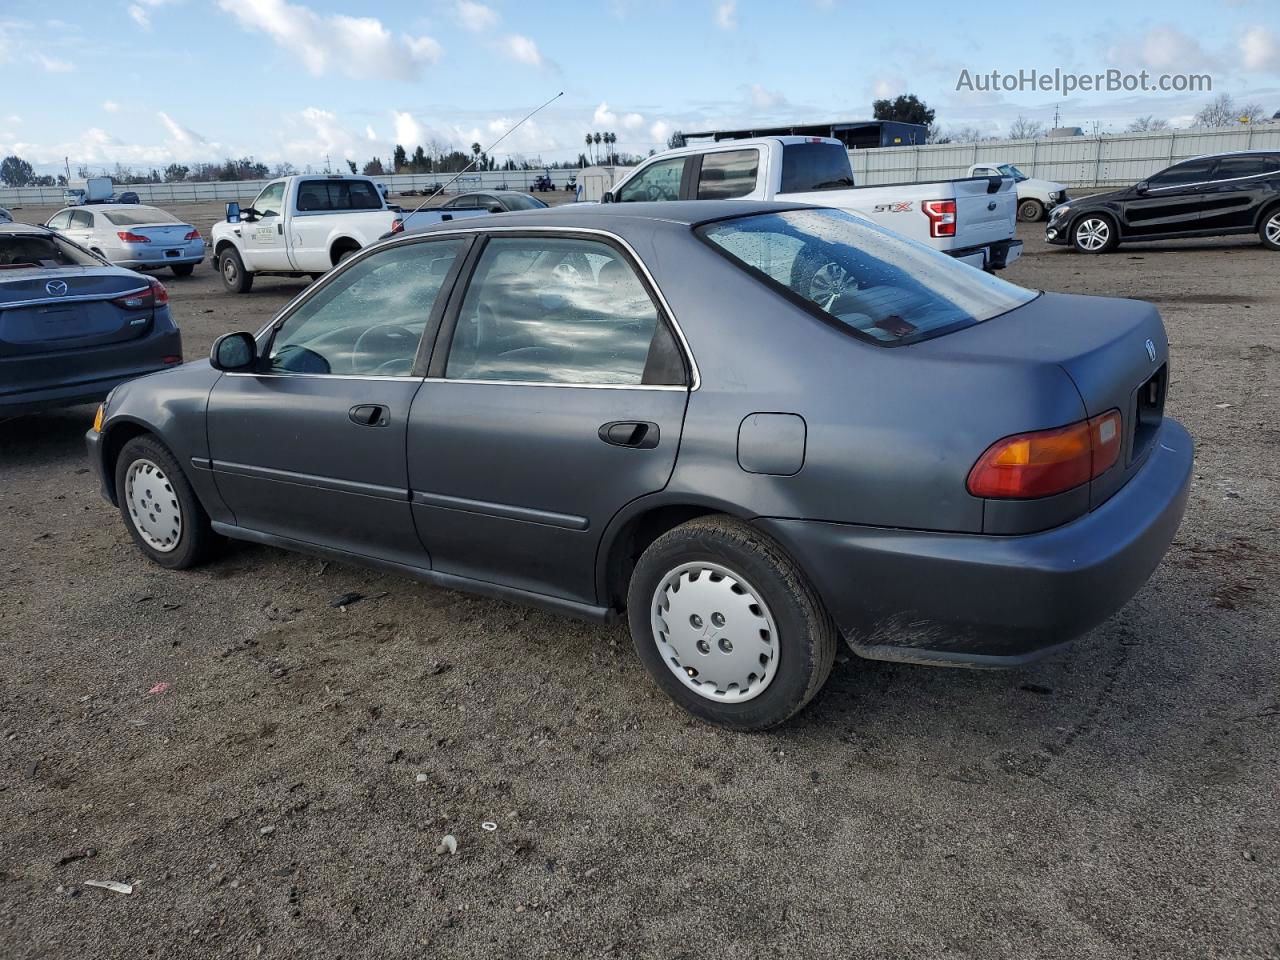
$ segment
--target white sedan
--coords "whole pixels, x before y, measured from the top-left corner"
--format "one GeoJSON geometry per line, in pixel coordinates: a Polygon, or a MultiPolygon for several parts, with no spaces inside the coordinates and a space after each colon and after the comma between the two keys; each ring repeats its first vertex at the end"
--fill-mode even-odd
{"type": "Polygon", "coordinates": [[[47,221],[46,226],[100,255],[113,264],[135,269],[169,267],[177,277],[188,277],[205,256],[205,242],[196,228],[155,207],[137,204],[93,204],[66,208],[57,212],[47,221]]]}

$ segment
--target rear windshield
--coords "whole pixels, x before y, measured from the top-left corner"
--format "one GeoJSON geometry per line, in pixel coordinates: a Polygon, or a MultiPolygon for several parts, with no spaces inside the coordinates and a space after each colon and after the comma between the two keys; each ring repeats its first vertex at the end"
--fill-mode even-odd
{"type": "Polygon", "coordinates": [[[178,223],[177,218],[167,212],[157,208],[146,206],[139,206],[130,210],[115,210],[103,211],[103,215],[113,224],[123,226],[163,223],[178,223]]]}
{"type": "Polygon", "coordinates": [[[696,231],[715,248],[763,282],[800,301],[809,310],[876,344],[893,345],[915,342],[982,322],[1034,299],[1037,293],[998,279],[921,244],[837,210],[807,209],[746,216],[704,225],[696,231]]]}
{"type": "Polygon", "coordinates": [[[549,205],[536,198],[518,195],[512,195],[504,198],[506,208],[510,211],[538,209],[544,208],[549,205]]]}
{"type": "Polygon", "coordinates": [[[830,143],[785,144],[783,151],[783,162],[780,193],[791,193],[844,188],[855,186],[847,150],[842,145],[830,143]]]}
{"type": "Polygon", "coordinates": [[[81,249],[59,237],[41,234],[21,234],[7,233],[0,235],[0,270],[37,267],[50,268],[100,265],[100,261],[87,251],[81,249]]]}

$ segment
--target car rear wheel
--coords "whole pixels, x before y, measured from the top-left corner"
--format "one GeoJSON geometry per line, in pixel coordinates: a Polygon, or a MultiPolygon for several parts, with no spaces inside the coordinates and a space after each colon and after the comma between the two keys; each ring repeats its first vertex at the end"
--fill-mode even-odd
{"type": "Polygon", "coordinates": [[[245,269],[242,259],[235,248],[228,246],[219,258],[220,272],[224,287],[230,292],[239,294],[249,292],[252,287],[254,278],[253,274],[245,269]]]}
{"type": "Polygon", "coordinates": [[[187,277],[191,276],[194,270],[194,264],[175,264],[170,268],[175,277],[187,277]]]}
{"type": "Polygon", "coordinates": [[[1280,250],[1280,208],[1271,210],[1264,220],[1259,232],[1261,240],[1264,246],[1272,250],[1280,250]]]}
{"type": "Polygon", "coordinates": [[[1118,243],[1118,233],[1115,223],[1108,217],[1097,215],[1085,215],[1072,228],[1071,239],[1076,251],[1092,254],[1100,254],[1112,251],[1118,243]]]}
{"type": "Polygon", "coordinates": [[[1017,213],[1018,220],[1024,222],[1038,222],[1044,217],[1045,211],[1044,205],[1039,201],[1035,199],[1028,199],[1019,202],[1017,213]]]}
{"type": "Polygon", "coordinates": [[[172,569],[183,569],[201,564],[209,555],[215,542],[208,517],[176,460],[167,448],[154,437],[139,436],[125,444],[115,465],[116,492],[120,511],[127,529],[142,552],[157,565],[172,569]]]}
{"type": "Polygon", "coordinates": [[[637,654],[659,687],[683,709],[709,723],[737,730],[761,730],[780,724],[799,712],[821,688],[832,668],[838,638],[832,621],[811,585],[781,546],[745,523],[721,515],[694,519],[664,534],[646,549],[636,567],[628,589],[628,620],[637,654]]]}

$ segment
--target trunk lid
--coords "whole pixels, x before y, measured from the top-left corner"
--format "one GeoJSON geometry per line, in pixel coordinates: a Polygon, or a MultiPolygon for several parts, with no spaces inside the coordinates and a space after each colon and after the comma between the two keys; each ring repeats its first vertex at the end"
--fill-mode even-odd
{"type": "Polygon", "coordinates": [[[79,268],[0,271],[0,356],[49,353],[129,340],[144,336],[151,327],[153,308],[127,309],[111,301],[129,292],[148,290],[150,282],[141,276],[89,267],[79,268]]]}
{"type": "Polygon", "coordinates": [[[1012,178],[1001,178],[998,186],[993,192],[991,183],[997,178],[977,177],[953,181],[957,211],[957,246],[964,247],[988,244],[1010,239],[1015,235],[1017,196],[1012,178]]]}
{"type": "Polygon", "coordinates": [[[169,246],[182,245],[185,241],[185,237],[193,228],[186,224],[179,224],[166,223],[153,225],[137,225],[119,228],[119,232],[128,232],[148,238],[152,243],[169,246]]]}
{"type": "MultiPolygon", "coordinates": [[[[1090,484],[1090,510],[1103,502],[1142,466],[1162,417],[1168,378],[1168,342],[1160,315],[1152,304],[1135,300],[1044,293],[1036,300],[991,320],[910,347],[940,357],[1033,366],[1055,363],[1066,372],[1079,392],[1088,418],[1118,408],[1122,417],[1123,440],[1119,463],[1090,484]]],[[[1062,424],[1028,424],[1028,429],[1051,428],[1062,424]]]]}

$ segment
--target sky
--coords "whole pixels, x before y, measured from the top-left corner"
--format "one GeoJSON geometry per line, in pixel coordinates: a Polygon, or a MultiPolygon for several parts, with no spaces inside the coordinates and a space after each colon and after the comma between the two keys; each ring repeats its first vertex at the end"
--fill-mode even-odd
{"type": "Polygon", "coordinates": [[[1222,92],[1263,105],[1268,116],[1280,109],[1280,0],[1087,0],[982,4],[914,0],[604,0],[555,3],[530,0],[155,0],[0,0],[0,154],[18,153],[44,172],[120,163],[143,168],[244,156],[302,167],[390,156],[394,145],[487,146],[529,111],[561,90],[564,94],[495,149],[497,159],[573,160],[587,131],[615,131],[620,151],[642,154],[664,147],[670,132],[759,124],[868,118],[874,98],[912,91],[936,110],[939,126],[1002,135],[1019,115],[1051,125],[1057,108],[1062,124],[1117,132],[1136,116],[1153,114],[1184,126],[1205,101],[1222,92]],[[956,88],[960,75],[1056,69],[1071,72],[1209,73],[1213,93],[989,91],[956,88]]]}

